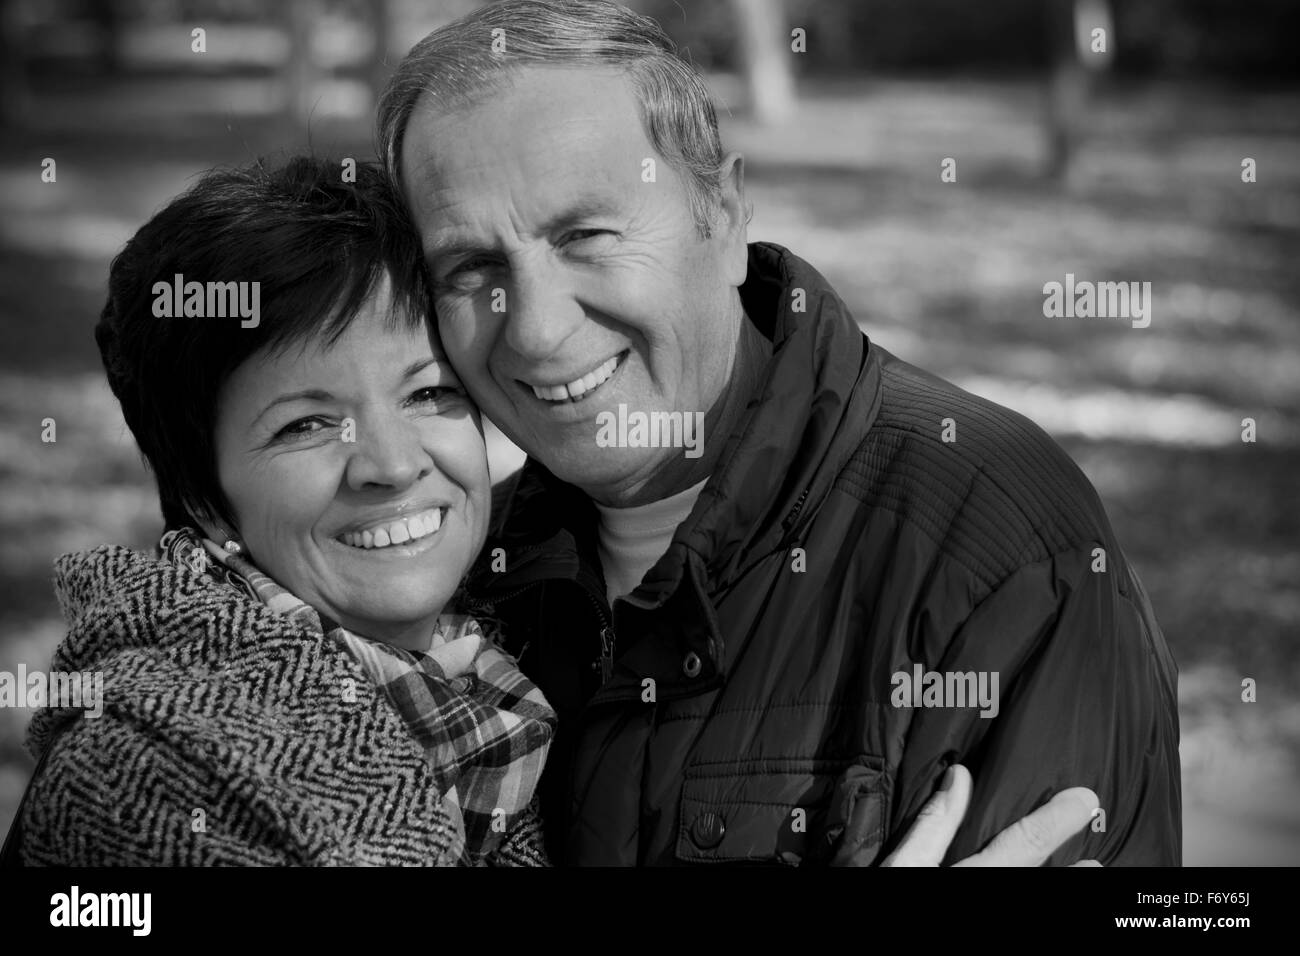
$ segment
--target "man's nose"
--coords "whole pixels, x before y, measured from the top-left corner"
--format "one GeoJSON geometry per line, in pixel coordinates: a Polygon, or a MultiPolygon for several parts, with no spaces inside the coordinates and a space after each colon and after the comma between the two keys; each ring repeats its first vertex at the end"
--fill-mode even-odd
{"type": "Polygon", "coordinates": [[[409,487],[427,475],[437,466],[424,446],[421,433],[414,423],[399,414],[368,416],[357,422],[355,447],[346,468],[346,479],[350,488],[357,491],[377,489],[401,490],[409,487]]]}
{"type": "Polygon", "coordinates": [[[519,357],[531,362],[542,362],[552,357],[570,337],[585,318],[584,311],[575,298],[565,277],[558,270],[536,261],[514,268],[506,290],[504,335],[506,343],[519,357]]]}

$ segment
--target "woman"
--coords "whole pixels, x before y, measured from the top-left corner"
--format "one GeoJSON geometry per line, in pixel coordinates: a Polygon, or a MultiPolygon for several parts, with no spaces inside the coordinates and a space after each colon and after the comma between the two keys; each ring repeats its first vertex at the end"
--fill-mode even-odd
{"type": "Polygon", "coordinates": [[[104,672],[102,717],[71,707],[43,709],[31,722],[28,744],[42,759],[20,813],[22,861],[31,864],[387,864],[544,863],[531,800],[554,729],[554,714],[539,692],[484,635],[458,597],[460,582],[486,538],[490,485],[480,418],[430,334],[418,242],[376,167],[323,162],[299,157],[282,166],[213,172],[147,222],[112,264],[109,296],[96,332],[109,382],[157,483],[166,530],[157,557],[108,546],[58,560],[56,589],[70,628],[51,669],[104,672]]]}

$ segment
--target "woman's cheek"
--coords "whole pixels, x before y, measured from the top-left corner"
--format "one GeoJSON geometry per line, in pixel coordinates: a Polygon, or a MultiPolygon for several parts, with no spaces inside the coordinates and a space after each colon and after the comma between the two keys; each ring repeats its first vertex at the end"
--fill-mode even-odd
{"type": "Polygon", "coordinates": [[[322,517],[326,515],[337,494],[342,478],[341,456],[338,449],[327,445],[280,455],[264,469],[258,469],[256,478],[251,484],[249,506],[261,512],[262,524],[268,533],[269,543],[278,548],[296,540],[299,545],[312,535],[322,517]]]}
{"type": "MultiPolygon", "coordinates": [[[[480,415],[476,407],[469,403],[470,413],[455,423],[454,455],[448,462],[449,477],[463,490],[475,524],[475,534],[485,536],[488,518],[487,511],[490,506],[491,488],[486,444],[480,415]]],[[[442,440],[445,444],[451,436],[444,433],[442,440]]],[[[444,454],[452,449],[443,444],[444,454]]]]}

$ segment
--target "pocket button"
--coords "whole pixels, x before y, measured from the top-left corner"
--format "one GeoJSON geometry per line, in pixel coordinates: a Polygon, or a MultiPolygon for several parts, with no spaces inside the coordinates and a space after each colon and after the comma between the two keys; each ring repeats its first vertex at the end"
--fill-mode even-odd
{"type": "Polygon", "coordinates": [[[699,656],[696,652],[692,651],[685,655],[682,668],[684,673],[687,678],[693,679],[700,674],[702,667],[702,662],[699,656]]]}
{"type": "Polygon", "coordinates": [[[718,813],[707,811],[694,818],[690,831],[692,840],[700,849],[706,850],[715,848],[721,843],[726,831],[725,821],[718,813]]]}

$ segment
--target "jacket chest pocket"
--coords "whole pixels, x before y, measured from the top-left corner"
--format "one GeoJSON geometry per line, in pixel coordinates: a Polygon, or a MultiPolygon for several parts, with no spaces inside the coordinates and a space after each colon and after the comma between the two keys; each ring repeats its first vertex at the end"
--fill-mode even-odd
{"type": "Polygon", "coordinates": [[[863,755],[851,761],[798,760],[767,760],[697,766],[687,770],[681,793],[675,856],[682,863],[755,863],[871,865],[883,844],[887,815],[888,793],[882,759],[863,755]]]}

